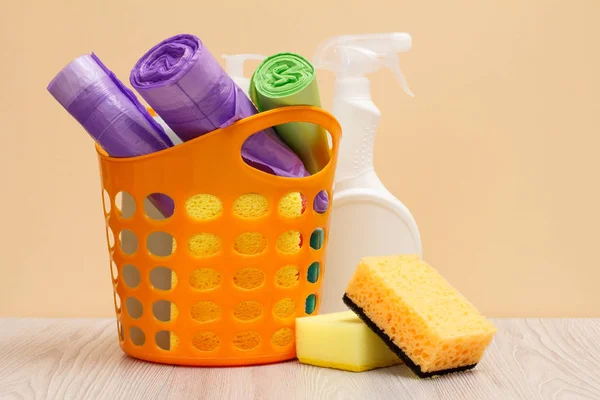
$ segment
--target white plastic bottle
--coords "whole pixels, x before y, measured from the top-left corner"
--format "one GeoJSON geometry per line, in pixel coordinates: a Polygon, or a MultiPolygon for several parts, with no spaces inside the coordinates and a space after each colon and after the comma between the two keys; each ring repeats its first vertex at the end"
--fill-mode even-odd
{"type": "Polygon", "coordinates": [[[415,220],[405,205],[387,190],[374,171],[373,158],[374,137],[382,114],[371,99],[368,75],[384,67],[392,70],[400,84],[408,94],[412,96],[398,63],[398,53],[408,51],[411,47],[411,36],[404,33],[350,35],[329,38],[320,45],[313,60],[316,68],[332,70],[336,75],[334,98],[332,112],[342,125],[343,135],[340,145],[333,197],[330,232],[326,260],[326,269],[323,282],[320,312],[327,313],[346,310],[342,297],[353,272],[363,256],[379,256],[408,253],[422,255],[420,234],[415,220]]]}
{"type": "Polygon", "coordinates": [[[249,95],[250,78],[244,76],[244,62],[247,60],[252,60],[263,61],[266,57],[261,55],[253,54],[243,54],[229,55],[225,54],[221,56],[226,60],[225,70],[232,79],[242,90],[248,97],[249,95]]]}

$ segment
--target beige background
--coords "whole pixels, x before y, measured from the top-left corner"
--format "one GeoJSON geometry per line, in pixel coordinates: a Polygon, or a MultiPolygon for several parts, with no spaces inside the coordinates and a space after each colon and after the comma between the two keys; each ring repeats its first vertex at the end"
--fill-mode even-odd
{"type": "MultiPolygon", "coordinates": [[[[109,316],[113,313],[108,257],[106,252],[97,162],[91,139],[45,90],[47,83],[66,63],[79,55],[93,50],[125,81],[132,65],[149,47],[172,34],[184,32],[198,34],[213,53],[256,52],[266,54],[287,50],[311,56],[318,43],[332,34],[403,31],[413,34],[414,50],[400,58],[416,99],[404,95],[387,71],[373,75],[373,94],[384,115],[376,141],[376,168],[385,184],[411,209],[421,229],[425,257],[489,316],[600,316],[600,245],[600,156],[600,57],[598,51],[600,4],[598,0],[554,1],[396,1],[304,0],[287,16],[281,1],[143,1],[141,6],[132,1],[5,1],[0,12],[0,111],[3,145],[0,159],[2,224],[0,274],[0,316],[109,316]]],[[[332,74],[322,73],[320,80],[325,106],[331,103],[332,74]]]]}

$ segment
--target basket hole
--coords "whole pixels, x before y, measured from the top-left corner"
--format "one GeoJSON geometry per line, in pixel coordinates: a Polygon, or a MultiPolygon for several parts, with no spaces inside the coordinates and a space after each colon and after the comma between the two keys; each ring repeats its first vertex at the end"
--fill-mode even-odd
{"type": "Polygon", "coordinates": [[[294,265],[286,265],[278,270],[276,273],[276,285],[282,287],[290,288],[295,286],[299,280],[299,269],[294,265]]]}
{"type": "Polygon", "coordinates": [[[116,313],[118,314],[121,313],[121,299],[118,293],[115,290],[114,295],[114,304],[116,309],[116,313]]]}
{"type": "Polygon", "coordinates": [[[208,331],[209,332],[200,332],[194,335],[193,340],[192,338],[192,343],[195,348],[200,351],[211,351],[217,349],[219,346],[220,342],[219,338],[216,333],[208,331]]]}
{"type": "Polygon", "coordinates": [[[147,218],[154,220],[164,220],[170,218],[174,214],[175,206],[173,199],[169,196],[163,193],[153,193],[144,198],[144,212],[147,218]]]}
{"type": "Polygon", "coordinates": [[[108,225],[107,227],[107,240],[109,247],[112,250],[114,248],[115,242],[115,238],[114,234],[112,230],[108,225]]]}
{"type": "Polygon", "coordinates": [[[202,291],[206,291],[211,290],[219,286],[220,284],[221,277],[219,273],[213,269],[207,268],[200,268],[192,271],[189,281],[191,287],[197,290],[202,291]]]}
{"type": "Polygon", "coordinates": [[[164,322],[170,322],[176,319],[179,314],[179,310],[177,306],[173,303],[169,301],[165,300],[160,300],[153,303],[152,309],[154,317],[159,321],[164,322]]]}
{"type": "Polygon", "coordinates": [[[111,212],[111,208],[112,209],[110,196],[106,190],[107,189],[103,189],[103,206],[105,214],[109,215],[108,214],[111,212]]]}
{"type": "Polygon", "coordinates": [[[168,268],[161,266],[162,267],[157,267],[151,270],[150,275],[150,281],[152,285],[155,289],[162,290],[170,290],[176,286],[177,280],[177,274],[168,268]]]}
{"type": "Polygon", "coordinates": [[[290,298],[284,298],[276,303],[273,311],[275,316],[279,318],[289,318],[293,316],[296,308],[296,304],[294,300],[290,298]]]}
{"type": "Polygon", "coordinates": [[[260,335],[256,332],[252,331],[245,332],[241,332],[236,334],[233,339],[233,343],[235,347],[241,350],[250,350],[255,348],[259,346],[261,339],[260,335]]]}
{"type": "Polygon", "coordinates": [[[168,351],[172,351],[178,346],[179,342],[179,337],[175,333],[165,330],[161,330],[155,334],[155,342],[158,347],[163,350],[168,351]]]}
{"type": "Polygon", "coordinates": [[[302,236],[300,232],[296,230],[290,230],[280,235],[277,240],[277,250],[282,253],[287,254],[294,254],[300,251],[303,244],[303,240],[302,236]]]}
{"type": "Polygon", "coordinates": [[[218,319],[221,313],[221,309],[218,305],[213,302],[209,301],[203,301],[193,304],[191,310],[191,318],[199,322],[210,322],[218,319]]]}
{"type": "Polygon", "coordinates": [[[286,143],[267,134],[268,130],[263,130],[248,137],[242,146],[241,153],[242,159],[249,167],[268,174],[285,176],[289,179],[300,179],[310,174],[316,174],[330,163],[332,142],[331,134],[326,129],[317,124],[306,122],[295,122],[278,126],[278,133],[288,134],[291,141],[286,143]],[[312,138],[315,138],[316,142],[302,161],[296,154],[307,153],[301,148],[296,147],[304,139],[314,142],[312,138]]]}
{"type": "Polygon", "coordinates": [[[134,199],[127,191],[122,191],[117,193],[115,197],[115,204],[116,208],[119,212],[119,214],[123,219],[127,219],[132,218],[134,214],[136,209],[136,204],[134,199]]]}
{"type": "Polygon", "coordinates": [[[306,299],[305,306],[305,310],[306,314],[310,315],[311,314],[315,311],[317,298],[315,294],[310,294],[306,299]]]}
{"type": "Polygon", "coordinates": [[[186,212],[192,219],[198,221],[209,220],[217,218],[223,213],[223,205],[221,200],[216,196],[209,194],[196,194],[188,199],[185,204],[186,212]]]}
{"type": "Polygon", "coordinates": [[[170,339],[169,337],[170,343],[169,342],[171,351],[172,350],[175,350],[179,345],[180,340],[179,339],[178,335],[173,332],[170,332],[170,339]]]}
{"type": "Polygon", "coordinates": [[[266,249],[267,244],[266,239],[264,235],[258,232],[246,232],[237,236],[234,241],[234,250],[238,253],[244,255],[257,255],[263,253],[266,249]]]}
{"type": "Polygon", "coordinates": [[[247,219],[257,219],[265,216],[268,212],[269,207],[268,200],[265,196],[257,193],[250,193],[242,195],[235,200],[233,206],[233,211],[236,216],[247,219]]]}
{"type": "Polygon", "coordinates": [[[137,346],[141,346],[144,345],[145,341],[145,335],[143,331],[139,328],[135,326],[131,326],[133,327],[130,327],[129,335],[131,340],[133,344],[137,346]]]}
{"type": "Polygon", "coordinates": [[[252,321],[258,319],[263,313],[263,308],[262,304],[256,301],[244,301],[240,303],[234,307],[233,312],[235,318],[241,321],[252,321]]]}
{"type": "Polygon", "coordinates": [[[280,199],[278,206],[278,210],[281,215],[287,218],[296,218],[300,216],[305,213],[307,202],[306,197],[302,193],[296,192],[291,192],[280,199]]]}
{"type": "Polygon", "coordinates": [[[139,271],[135,266],[130,264],[127,264],[123,267],[122,272],[123,279],[127,285],[131,288],[136,288],[140,283],[141,279],[141,275],[139,271]]]}
{"type": "Polygon", "coordinates": [[[313,262],[309,267],[307,273],[307,278],[308,282],[312,283],[316,283],[318,281],[320,273],[320,263],[318,262],[313,262]]]}
{"type": "Polygon", "coordinates": [[[292,343],[293,339],[293,333],[292,329],[288,328],[281,328],[275,332],[272,336],[271,340],[272,344],[281,347],[287,346],[292,343]]]}
{"type": "Polygon", "coordinates": [[[174,237],[171,234],[161,231],[150,233],[147,239],[147,248],[149,252],[153,255],[160,257],[166,257],[172,255],[176,248],[176,245],[174,237]]]}
{"type": "Polygon", "coordinates": [[[324,230],[321,228],[316,228],[311,235],[310,240],[310,247],[315,250],[319,250],[322,248],[324,241],[324,230]]]}
{"type": "Polygon", "coordinates": [[[116,282],[118,278],[118,269],[116,264],[113,259],[110,263],[111,265],[111,276],[114,282],[116,282]]]}
{"type": "Polygon", "coordinates": [[[188,249],[192,256],[197,257],[207,257],[215,255],[219,253],[221,249],[221,241],[219,237],[211,233],[199,233],[194,235],[189,239],[188,244],[188,249]]]}
{"type": "Polygon", "coordinates": [[[123,253],[130,255],[134,254],[138,248],[138,241],[137,237],[134,232],[128,229],[125,229],[120,232],[119,237],[120,246],[123,253]]]}
{"type": "Polygon", "coordinates": [[[131,318],[138,319],[142,316],[143,312],[143,306],[142,304],[137,298],[133,297],[128,297],[126,300],[126,307],[127,311],[131,318]]]}
{"type": "Polygon", "coordinates": [[[317,195],[314,200],[313,203],[313,208],[317,213],[322,214],[326,213],[329,207],[329,196],[327,191],[323,190],[321,190],[317,195]]]}
{"type": "Polygon", "coordinates": [[[122,324],[120,321],[117,321],[118,337],[121,343],[122,342],[123,342],[125,338],[124,336],[124,332],[122,324]]]}
{"type": "Polygon", "coordinates": [[[261,270],[257,268],[247,267],[248,268],[243,268],[237,271],[233,279],[235,285],[243,289],[250,290],[255,289],[263,285],[265,280],[265,273],[261,270]]]}

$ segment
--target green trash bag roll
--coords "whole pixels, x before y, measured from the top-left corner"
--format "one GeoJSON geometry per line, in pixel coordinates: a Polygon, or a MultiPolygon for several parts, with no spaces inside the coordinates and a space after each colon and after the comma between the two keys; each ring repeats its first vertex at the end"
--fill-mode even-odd
{"type": "MultiPolygon", "coordinates": [[[[288,106],[303,105],[321,107],[319,91],[314,66],[302,56],[292,53],[279,53],[265,59],[259,66],[254,73],[251,80],[249,92],[252,100],[260,112],[288,106]]],[[[282,139],[299,157],[310,174],[315,174],[325,167],[330,160],[331,154],[326,131],[321,127],[314,124],[302,122],[294,122],[276,126],[275,130],[282,139]]]]}

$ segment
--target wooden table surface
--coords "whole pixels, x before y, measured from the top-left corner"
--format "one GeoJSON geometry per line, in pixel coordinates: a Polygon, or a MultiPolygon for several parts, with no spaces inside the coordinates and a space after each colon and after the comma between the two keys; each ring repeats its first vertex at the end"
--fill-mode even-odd
{"type": "Polygon", "coordinates": [[[461,399],[566,399],[600,399],[600,319],[495,319],[498,333],[481,363],[472,371],[425,380],[417,379],[404,365],[360,373],[351,373],[302,365],[295,361],[265,366],[229,368],[195,368],[166,366],[135,360],[124,355],[118,346],[114,319],[28,319],[0,318],[0,399],[176,399],[183,398],[206,399],[276,399],[281,400],[304,399],[461,399]]]}

